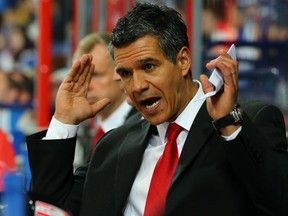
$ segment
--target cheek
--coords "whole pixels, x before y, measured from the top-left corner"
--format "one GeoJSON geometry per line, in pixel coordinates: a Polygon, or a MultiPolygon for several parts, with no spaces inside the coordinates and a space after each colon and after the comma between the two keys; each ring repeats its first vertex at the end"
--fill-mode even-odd
{"type": "Polygon", "coordinates": [[[177,100],[177,94],[179,86],[177,86],[173,80],[169,85],[165,84],[162,85],[161,88],[160,88],[163,95],[163,102],[167,104],[168,109],[173,109],[173,107],[175,103],[177,100]]]}
{"type": "Polygon", "coordinates": [[[130,102],[131,100],[134,104],[134,98],[132,92],[129,88],[125,88],[127,89],[124,89],[124,93],[125,93],[127,97],[128,95],[130,102]]]}
{"type": "Polygon", "coordinates": [[[130,94],[132,91],[130,87],[131,86],[127,81],[123,80],[122,79],[120,83],[119,83],[121,88],[127,92],[127,94],[130,94]]]}

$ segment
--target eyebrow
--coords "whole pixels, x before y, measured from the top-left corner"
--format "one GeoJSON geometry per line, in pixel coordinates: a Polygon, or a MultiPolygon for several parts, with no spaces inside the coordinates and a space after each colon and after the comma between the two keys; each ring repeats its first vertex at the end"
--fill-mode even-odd
{"type": "MultiPolygon", "coordinates": [[[[154,58],[150,57],[143,59],[137,61],[136,64],[138,67],[144,65],[148,63],[155,62],[153,63],[159,64],[160,62],[160,61],[154,58]]],[[[129,69],[124,67],[118,67],[120,68],[116,68],[116,72],[119,73],[122,71],[129,71],[129,69]]]]}
{"type": "Polygon", "coordinates": [[[143,59],[136,62],[138,66],[139,65],[142,65],[147,63],[154,62],[159,63],[160,61],[154,58],[150,57],[143,59]]]}

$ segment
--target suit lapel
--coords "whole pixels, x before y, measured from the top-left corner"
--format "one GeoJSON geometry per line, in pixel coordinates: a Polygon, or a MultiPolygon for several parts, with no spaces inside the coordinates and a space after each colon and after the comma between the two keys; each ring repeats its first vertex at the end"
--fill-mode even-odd
{"type": "Polygon", "coordinates": [[[175,172],[174,177],[172,181],[172,185],[178,179],[181,174],[186,168],[194,159],[206,142],[207,140],[214,131],[213,126],[212,128],[211,122],[212,120],[207,111],[206,107],[206,103],[203,103],[203,104],[196,117],[190,129],[186,140],[181,154],[179,160],[178,165],[175,172]]]}
{"type": "Polygon", "coordinates": [[[133,182],[141,164],[143,155],[147,145],[150,138],[150,130],[153,130],[153,126],[150,125],[147,121],[143,121],[142,124],[135,127],[127,134],[125,139],[119,151],[118,164],[115,182],[116,184],[116,193],[115,191],[116,199],[116,203],[117,209],[121,208],[124,206],[131,189],[133,182]]]}

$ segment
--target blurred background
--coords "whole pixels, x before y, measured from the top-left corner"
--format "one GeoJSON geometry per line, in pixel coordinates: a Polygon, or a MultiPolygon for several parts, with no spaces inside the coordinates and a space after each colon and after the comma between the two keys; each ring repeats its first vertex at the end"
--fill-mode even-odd
{"type": "MultiPolygon", "coordinates": [[[[110,32],[118,19],[130,9],[136,1],[130,0],[0,0],[0,161],[0,176],[4,169],[17,166],[27,170],[27,174],[29,178],[29,170],[27,160],[27,150],[25,144],[25,136],[48,127],[53,110],[54,98],[60,83],[71,65],[72,54],[79,40],[89,33],[94,32],[110,32]]],[[[161,3],[175,8],[181,13],[188,27],[188,32],[192,53],[192,69],[194,78],[198,78],[201,73],[211,74],[205,67],[205,63],[215,56],[220,49],[228,49],[233,42],[236,46],[239,65],[240,96],[265,100],[278,106],[285,116],[287,136],[288,134],[288,0],[170,0],[165,1],[148,1],[152,3],[161,3]]]]}

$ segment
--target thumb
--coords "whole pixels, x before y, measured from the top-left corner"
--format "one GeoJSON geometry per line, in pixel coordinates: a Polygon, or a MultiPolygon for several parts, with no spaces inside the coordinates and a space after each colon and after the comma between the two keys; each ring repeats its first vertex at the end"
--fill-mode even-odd
{"type": "Polygon", "coordinates": [[[103,109],[109,104],[111,103],[111,100],[108,98],[104,98],[98,101],[92,105],[93,113],[95,115],[103,109]]]}
{"type": "Polygon", "coordinates": [[[212,84],[209,80],[207,76],[202,74],[201,76],[200,74],[200,80],[202,87],[203,91],[205,94],[214,90],[214,88],[212,84]]]}

